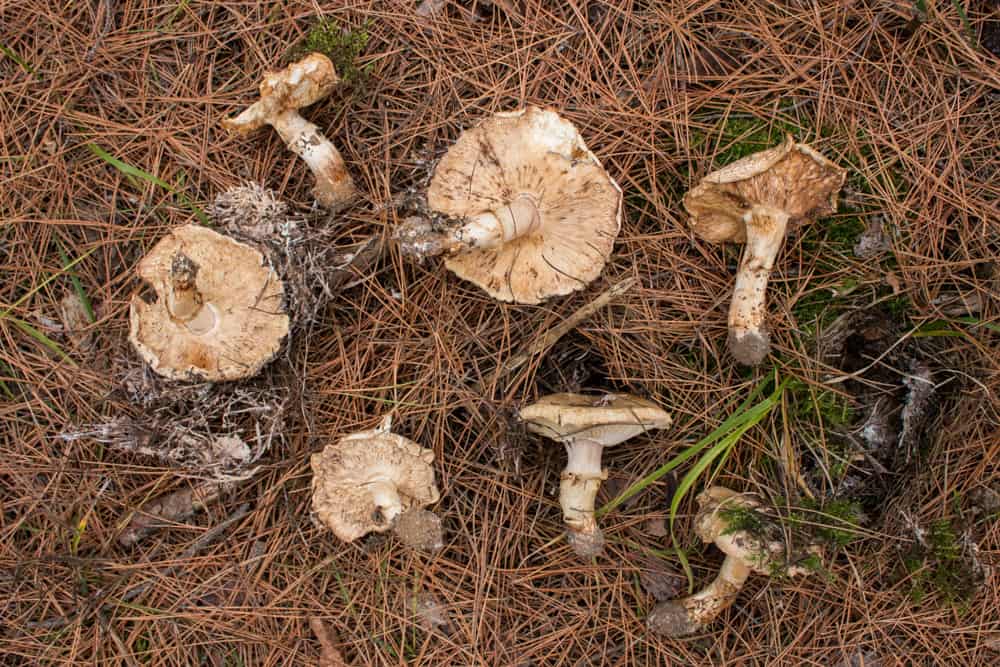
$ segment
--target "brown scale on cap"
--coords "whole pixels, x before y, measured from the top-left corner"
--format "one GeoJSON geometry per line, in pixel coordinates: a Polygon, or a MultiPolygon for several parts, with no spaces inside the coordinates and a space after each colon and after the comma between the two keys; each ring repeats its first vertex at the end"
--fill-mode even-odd
{"type": "Polygon", "coordinates": [[[683,203],[690,216],[690,226],[697,235],[712,243],[732,242],[745,244],[729,313],[729,349],[737,361],[746,365],[758,365],[770,351],[769,335],[766,328],[766,286],[777,254],[782,244],[789,225],[802,223],[835,212],[838,193],[846,177],[846,171],[831,162],[807,145],[796,143],[789,137],[782,145],[748,156],[708,175],[685,195],[683,203]]]}

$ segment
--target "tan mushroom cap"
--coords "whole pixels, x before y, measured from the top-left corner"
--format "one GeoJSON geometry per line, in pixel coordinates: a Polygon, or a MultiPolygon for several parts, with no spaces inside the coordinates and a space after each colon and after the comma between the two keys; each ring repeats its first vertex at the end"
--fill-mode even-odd
{"type": "Polygon", "coordinates": [[[312,508],[318,520],[331,529],[340,540],[350,542],[370,532],[384,532],[392,528],[398,515],[413,508],[422,508],[439,500],[433,467],[434,452],[406,438],[389,432],[390,422],[387,417],[377,428],[349,435],[327,446],[323,451],[312,455],[312,508]],[[389,514],[377,499],[374,489],[381,484],[392,485],[398,505],[389,514]]]}
{"type": "Polygon", "coordinates": [[[783,144],[745,157],[705,176],[699,184],[684,195],[683,204],[690,216],[690,225],[697,235],[711,242],[746,242],[746,215],[753,206],[766,206],[783,212],[793,221],[829,214],[836,210],[837,194],[846,179],[846,171],[806,145],[797,143],[789,136],[783,144]]]}
{"type": "Polygon", "coordinates": [[[616,445],[649,430],[668,427],[672,422],[671,416],[654,402],[626,394],[583,395],[570,393],[560,393],[547,396],[520,411],[520,416],[527,424],[528,430],[551,439],[570,444],[578,439],[597,442],[604,446],[616,445]]]}
{"type": "Polygon", "coordinates": [[[173,379],[199,379],[216,382],[252,377],[275,356],[289,330],[289,318],[284,309],[284,285],[257,249],[201,226],[187,225],[176,229],[159,241],[138,264],[137,275],[156,292],[157,299],[149,304],[139,293],[133,296],[130,307],[130,340],[140,355],[157,374],[173,379]],[[197,316],[189,321],[181,321],[170,312],[172,269],[178,256],[186,256],[197,268],[193,283],[203,303],[197,316]]]}
{"type": "Polygon", "coordinates": [[[320,53],[312,53],[299,61],[291,64],[283,70],[266,72],[259,86],[260,99],[236,117],[222,119],[222,125],[228,130],[243,133],[252,132],[272,122],[275,117],[286,111],[293,111],[313,104],[329,96],[340,80],[332,62],[328,57],[320,53]]]}
{"type": "Polygon", "coordinates": [[[602,272],[620,228],[622,191],[587,147],[574,125],[551,110],[531,106],[518,111],[496,114],[463,133],[439,163],[426,196],[431,209],[459,219],[508,207],[512,210],[537,210],[537,220],[518,220],[517,224],[536,225],[531,232],[490,249],[474,249],[446,258],[445,266],[463,279],[471,281],[499,300],[531,304],[582,289],[602,272]]]}

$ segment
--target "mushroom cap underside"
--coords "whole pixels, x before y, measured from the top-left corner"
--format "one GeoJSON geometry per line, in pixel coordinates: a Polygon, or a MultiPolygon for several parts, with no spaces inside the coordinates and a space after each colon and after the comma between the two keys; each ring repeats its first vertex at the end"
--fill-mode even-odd
{"type": "Polygon", "coordinates": [[[393,520],[382,515],[369,487],[372,483],[382,481],[392,482],[402,504],[401,512],[416,508],[422,508],[439,500],[432,463],[434,458],[433,452],[402,436],[377,429],[347,436],[327,446],[323,451],[312,455],[312,507],[318,519],[333,531],[339,539],[349,542],[370,532],[384,532],[392,528],[393,520]]]}
{"type": "Polygon", "coordinates": [[[690,225],[697,235],[711,242],[746,242],[746,214],[756,205],[779,211],[796,221],[828,214],[836,210],[837,194],[846,179],[846,171],[807,145],[796,143],[789,137],[783,144],[745,157],[705,176],[700,183],[685,194],[683,204],[690,216],[690,225]]]}
{"type": "Polygon", "coordinates": [[[186,225],[176,229],[160,240],[138,264],[137,275],[156,292],[156,299],[150,303],[138,292],[132,298],[130,308],[130,340],[140,355],[158,374],[173,379],[199,379],[211,381],[225,381],[252,377],[275,356],[289,330],[289,318],[284,309],[284,285],[259,250],[202,226],[186,225]],[[203,301],[202,309],[210,309],[215,325],[200,334],[172,315],[168,307],[173,259],[179,253],[186,255],[197,267],[195,286],[203,301]]]}
{"type": "Polygon", "coordinates": [[[621,224],[621,190],[583,141],[575,126],[551,110],[531,106],[519,111],[495,114],[462,134],[438,165],[427,193],[429,208],[459,219],[506,207],[519,198],[527,198],[538,210],[538,222],[534,230],[494,248],[471,250],[446,258],[446,267],[462,278],[474,283],[499,300],[531,304],[581,289],[598,276],[610,255],[621,224]]]}
{"type": "Polygon", "coordinates": [[[520,416],[530,431],[567,444],[580,440],[594,441],[606,446],[613,446],[649,430],[668,427],[672,421],[671,416],[654,402],[626,394],[587,395],[567,393],[560,393],[547,396],[520,410],[520,416]]]}

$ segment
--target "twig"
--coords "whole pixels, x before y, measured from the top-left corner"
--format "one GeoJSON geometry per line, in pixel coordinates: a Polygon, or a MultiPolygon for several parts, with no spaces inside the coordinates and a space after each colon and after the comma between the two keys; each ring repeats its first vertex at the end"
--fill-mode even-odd
{"type": "MultiPolygon", "coordinates": [[[[534,356],[543,354],[562,337],[574,329],[600,309],[607,305],[611,300],[632,288],[639,281],[634,278],[628,278],[610,287],[590,302],[582,306],[565,319],[535,338],[520,352],[514,355],[494,372],[490,384],[494,384],[504,377],[518,370],[531,360],[534,356]]],[[[477,393],[484,388],[481,382],[475,389],[477,393]]]]}

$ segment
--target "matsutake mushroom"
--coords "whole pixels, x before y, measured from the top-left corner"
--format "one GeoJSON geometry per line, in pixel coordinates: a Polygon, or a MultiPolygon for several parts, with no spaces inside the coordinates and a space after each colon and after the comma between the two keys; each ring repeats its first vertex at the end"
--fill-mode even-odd
{"type": "Polygon", "coordinates": [[[698,495],[699,510],[695,518],[695,532],[705,543],[714,543],[726,556],[718,574],[704,589],[683,599],[660,603],[648,614],[647,625],[652,631],[669,636],[682,636],[696,632],[712,622],[735,601],[748,577],[755,572],[766,575],[781,573],[789,577],[805,575],[813,571],[806,563],[820,556],[820,547],[812,543],[803,549],[794,549],[786,541],[786,533],[754,494],[741,493],[715,485],[698,495]]]}
{"type": "Polygon", "coordinates": [[[745,243],[728,317],[728,346],[735,359],[745,365],[757,365],[769,354],[770,342],[766,324],[766,289],[770,273],[789,226],[834,212],[837,204],[837,194],[845,181],[846,171],[828,160],[815,150],[788,137],[782,145],[750,155],[705,176],[698,185],[685,194],[683,204],[690,216],[690,226],[699,237],[714,243],[730,242],[745,243]]]}
{"type": "Polygon", "coordinates": [[[560,501],[570,543],[577,554],[585,558],[599,555],[603,550],[604,538],[594,516],[596,496],[601,483],[608,476],[601,464],[603,448],[614,446],[649,430],[669,427],[672,417],[655,403],[638,397],[622,394],[588,395],[561,393],[547,396],[521,410],[519,415],[529,430],[565,445],[568,456],[567,465],[561,474],[560,501]]]}
{"type": "Polygon", "coordinates": [[[259,250],[202,226],[186,225],[176,229],[160,240],[138,264],[137,275],[156,293],[153,299],[138,293],[132,297],[130,309],[130,341],[141,356],[157,374],[179,380],[191,379],[218,382],[253,377],[275,356],[289,330],[289,318],[285,311],[283,283],[259,250]]]}
{"type": "MultiPolygon", "coordinates": [[[[311,456],[312,478],[312,509],[319,522],[331,529],[339,539],[349,543],[370,532],[385,532],[395,527],[403,514],[422,509],[440,499],[432,464],[434,457],[433,452],[404,437],[390,432],[391,418],[387,416],[378,427],[346,436],[311,456]]],[[[421,524],[423,528],[414,528],[408,519],[404,523],[406,530],[399,536],[405,540],[412,530],[414,536],[411,545],[417,548],[437,548],[437,541],[427,538],[429,522],[421,514],[411,514],[412,519],[421,524]]]]}
{"type": "Polygon", "coordinates": [[[305,161],[315,176],[314,196],[321,205],[335,211],[349,204],[358,193],[339,151],[319,130],[316,125],[304,119],[299,113],[299,109],[310,105],[328,96],[340,80],[331,61],[323,54],[313,53],[279,71],[266,73],[259,87],[261,98],[236,117],[221,121],[227,130],[246,134],[266,125],[271,125],[290,149],[305,161]]]}
{"type": "Polygon", "coordinates": [[[574,125],[551,110],[531,106],[518,111],[495,114],[463,133],[438,164],[426,194],[431,216],[409,216],[394,233],[402,252],[419,260],[445,253],[447,269],[478,286],[498,300],[529,304],[584,288],[600,274],[612,250],[621,222],[622,191],[587,147],[574,125]]]}

